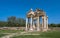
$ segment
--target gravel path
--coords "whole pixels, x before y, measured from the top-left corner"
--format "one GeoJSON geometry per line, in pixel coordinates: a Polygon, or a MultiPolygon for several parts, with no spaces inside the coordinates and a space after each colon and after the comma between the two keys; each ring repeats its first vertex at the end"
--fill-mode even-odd
{"type": "Polygon", "coordinates": [[[8,35],[1,37],[2,38],[9,38],[15,36],[26,35],[41,35],[39,34],[30,34],[27,32],[23,32],[19,33],[12,33],[8,35]]]}
{"type": "Polygon", "coordinates": [[[2,38],[9,38],[14,36],[17,35],[22,34],[27,32],[22,32],[20,33],[12,33],[8,35],[1,37],[2,38]]]}

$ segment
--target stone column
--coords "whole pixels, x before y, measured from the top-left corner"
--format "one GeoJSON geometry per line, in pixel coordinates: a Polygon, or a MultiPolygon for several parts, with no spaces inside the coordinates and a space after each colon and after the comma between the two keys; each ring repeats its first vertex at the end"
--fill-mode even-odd
{"type": "Polygon", "coordinates": [[[33,20],[33,30],[35,30],[35,25],[33,20]]]}
{"type": "Polygon", "coordinates": [[[44,17],[42,15],[42,31],[44,28],[43,29],[44,26],[44,17]]]}
{"type": "Polygon", "coordinates": [[[46,28],[46,17],[44,15],[44,28],[46,28]]]}
{"type": "Polygon", "coordinates": [[[47,19],[46,23],[47,21],[47,31],[48,29],[48,16],[47,19]]]}
{"type": "Polygon", "coordinates": [[[47,30],[46,27],[47,29],[46,24],[46,16],[44,16],[44,30],[42,31],[46,31],[47,30]]]}
{"type": "Polygon", "coordinates": [[[28,29],[28,18],[26,18],[26,32],[28,29]]]}
{"type": "Polygon", "coordinates": [[[31,19],[30,30],[33,31],[33,27],[32,29],[33,25],[33,21],[32,16],[31,14],[31,19]]]}
{"type": "Polygon", "coordinates": [[[39,21],[39,17],[37,17],[37,31],[40,31],[40,26],[38,25],[40,25],[39,21]]]}

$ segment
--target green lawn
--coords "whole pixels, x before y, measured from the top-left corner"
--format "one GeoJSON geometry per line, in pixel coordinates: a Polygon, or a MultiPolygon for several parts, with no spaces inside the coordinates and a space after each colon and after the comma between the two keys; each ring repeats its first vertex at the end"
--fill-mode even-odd
{"type": "Polygon", "coordinates": [[[22,32],[22,30],[0,30],[0,33],[13,33],[22,32]]]}
{"type": "Polygon", "coordinates": [[[0,38],[1,37],[9,34],[0,34],[0,38]]]}
{"type": "Polygon", "coordinates": [[[25,35],[15,36],[12,38],[60,38],[60,31],[50,31],[46,32],[40,32],[40,35],[25,35]]]}
{"type": "Polygon", "coordinates": [[[0,37],[11,34],[12,33],[19,33],[23,31],[21,30],[0,30],[0,37]]]}

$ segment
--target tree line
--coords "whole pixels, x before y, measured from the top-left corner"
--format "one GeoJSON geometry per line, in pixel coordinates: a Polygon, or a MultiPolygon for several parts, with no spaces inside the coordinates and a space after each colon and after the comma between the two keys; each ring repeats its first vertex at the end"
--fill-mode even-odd
{"type": "Polygon", "coordinates": [[[12,17],[8,17],[7,20],[8,21],[0,21],[0,27],[18,27],[25,26],[25,19],[21,18],[17,18],[14,16],[10,16],[12,17]]]}
{"type": "Polygon", "coordinates": [[[56,24],[52,23],[47,25],[50,27],[60,27],[60,24],[56,24]]]}
{"type": "MultiPolygon", "coordinates": [[[[25,27],[25,22],[26,20],[22,18],[17,18],[14,16],[10,16],[12,17],[8,17],[7,20],[8,21],[0,21],[0,27],[25,27]]],[[[52,23],[47,25],[50,27],[60,27],[60,24],[56,24],[52,23]]]]}

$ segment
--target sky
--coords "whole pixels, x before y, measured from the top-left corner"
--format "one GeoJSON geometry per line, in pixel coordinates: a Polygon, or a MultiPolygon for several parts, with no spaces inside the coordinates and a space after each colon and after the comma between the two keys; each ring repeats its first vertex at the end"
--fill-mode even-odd
{"type": "Polygon", "coordinates": [[[36,8],[42,9],[47,13],[45,14],[49,17],[48,18],[49,23],[60,23],[60,0],[0,0],[0,20],[5,21],[6,21],[9,16],[16,16],[18,18],[24,18],[25,20],[26,16],[26,13],[32,8],[34,10],[36,10],[36,8]]]}

